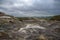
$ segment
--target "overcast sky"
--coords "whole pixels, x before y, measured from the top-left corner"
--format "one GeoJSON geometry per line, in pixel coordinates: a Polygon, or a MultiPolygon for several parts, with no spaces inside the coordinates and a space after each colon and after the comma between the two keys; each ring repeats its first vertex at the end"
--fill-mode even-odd
{"type": "Polygon", "coordinates": [[[34,16],[39,16],[37,17],[44,16],[49,16],[56,15],[60,15],[60,0],[0,0],[0,11],[5,12],[8,14],[21,17],[26,17],[31,16],[29,17],[34,16]]]}

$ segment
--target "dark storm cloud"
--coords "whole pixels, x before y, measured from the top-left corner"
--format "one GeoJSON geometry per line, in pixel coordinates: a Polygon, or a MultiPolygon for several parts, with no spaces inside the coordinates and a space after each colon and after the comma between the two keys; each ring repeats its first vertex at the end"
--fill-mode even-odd
{"type": "Polygon", "coordinates": [[[56,15],[60,15],[60,1],[58,0],[28,0],[30,1],[26,0],[0,0],[0,11],[6,12],[8,14],[16,16],[43,16],[56,15]]]}

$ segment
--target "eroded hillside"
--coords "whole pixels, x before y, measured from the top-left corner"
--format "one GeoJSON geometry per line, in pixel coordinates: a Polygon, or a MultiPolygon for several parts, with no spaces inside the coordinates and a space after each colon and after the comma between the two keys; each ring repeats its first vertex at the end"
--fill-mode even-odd
{"type": "Polygon", "coordinates": [[[23,19],[19,19],[13,16],[7,15],[4,13],[0,12],[0,40],[60,40],[60,21],[49,21],[51,20],[48,21],[43,19],[35,18],[30,18],[26,20],[25,18],[23,19]]]}

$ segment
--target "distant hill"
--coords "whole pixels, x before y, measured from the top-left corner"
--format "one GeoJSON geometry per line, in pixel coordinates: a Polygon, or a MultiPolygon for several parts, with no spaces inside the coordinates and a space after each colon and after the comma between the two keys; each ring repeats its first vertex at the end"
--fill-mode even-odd
{"type": "Polygon", "coordinates": [[[4,16],[6,14],[4,12],[0,12],[0,16],[4,16]]]}
{"type": "Polygon", "coordinates": [[[6,13],[2,12],[0,12],[0,16],[7,16],[14,17],[11,15],[7,15],[6,13]]]}
{"type": "Polygon", "coordinates": [[[50,21],[51,20],[53,20],[60,21],[60,15],[58,15],[51,17],[50,21]]]}

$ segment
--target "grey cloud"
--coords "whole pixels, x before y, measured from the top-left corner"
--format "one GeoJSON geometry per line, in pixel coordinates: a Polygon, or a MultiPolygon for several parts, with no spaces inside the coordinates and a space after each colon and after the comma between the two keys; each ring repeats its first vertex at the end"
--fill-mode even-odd
{"type": "Polygon", "coordinates": [[[11,15],[18,16],[41,16],[54,15],[58,15],[59,14],[60,16],[60,5],[58,4],[60,4],[59,1],[59,0],[58,1],[54,0],[33,0],[32,5],[27,5],[23,2],[20,0],[0,0],[0,11],[2,11],[6,12],[11,15]]]}

